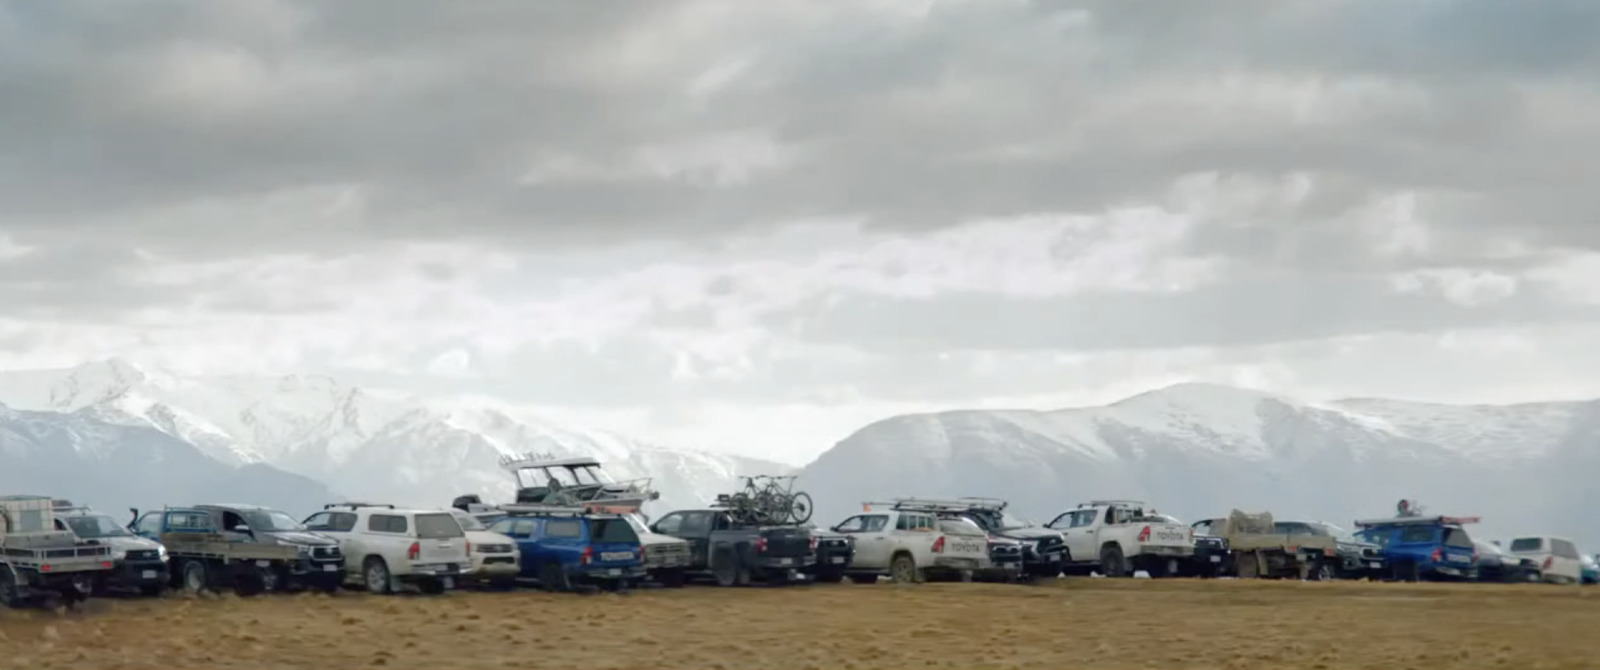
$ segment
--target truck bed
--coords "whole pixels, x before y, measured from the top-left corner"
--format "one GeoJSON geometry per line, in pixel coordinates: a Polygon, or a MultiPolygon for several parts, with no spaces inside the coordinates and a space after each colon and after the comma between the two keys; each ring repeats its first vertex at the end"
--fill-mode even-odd
{"type": "Polygon", "coordinates": [[[265,560],[270,561],[292,561],[300,558],[297,547],[282,545],[274,545],[246,542],[229,542],[216,535],[180,533],[166,533],[161,536],[161,541],[171,556],[210,558],[233,561],[265,560]]]}

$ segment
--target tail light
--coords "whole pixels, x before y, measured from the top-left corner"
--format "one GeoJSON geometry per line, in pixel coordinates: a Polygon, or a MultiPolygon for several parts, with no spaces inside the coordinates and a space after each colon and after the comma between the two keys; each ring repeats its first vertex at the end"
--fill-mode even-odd
{"type": "Polygon", "coordinates": [[[584,565],[590,564],[594,558],[594,550],[592,546],[586,546],[584,549],[580,558],[580,563],[584,565]]]}
{"type": "Polygon", "coordinates": [[[942,553],[944,550],[946,539],[945,537],[941,536],[935,542],[932,546],[932,551],[935,553],[942,553]]]}
{"type": "Polygon", "coordinates": [[[1431,555],[1431,561],[1436,562],[1441,562],[1443,558],[1442,548],[1435,548],[1431,555]]]}
{"type": "Polygon", "coordinates": [[[1141,542],[1145,542],[1149,540],[1151,533],[1151,526],[1144,526],[1138,535],[1137,541],[1141,542]]]}
{"type": "Polygon", "coordinates": [[[408,560],[414,561],[419,559],[420,553],[420,543],[416,542],[413,542],[408,549],[407,556],[408,560]]]}
{"type": "Polygon", "coordinates": [[[1544,561],[1542,565],[1542,570],[1549,570],[1553,565],[1553,556],[1548,556],[1544,561]]]}
{"type": "Polygon", "coordinates": [[[763,553],[767,551],[768,547],[768,539],[765,537],[759,537],[755,544],[755,551],[759,553],[763,553]]]}
{"type": "Polygon", "coordinates": [[[104,561],[100,564],[102,568],[110,569],[114,566],[113,562],[108,561],[104,561]]]}
{"type": "Polygon", "coordinates": [[[809,550],[814,552],[817,549],[819,542],[818,536],[812,535],[809,539],[809,550]]]}

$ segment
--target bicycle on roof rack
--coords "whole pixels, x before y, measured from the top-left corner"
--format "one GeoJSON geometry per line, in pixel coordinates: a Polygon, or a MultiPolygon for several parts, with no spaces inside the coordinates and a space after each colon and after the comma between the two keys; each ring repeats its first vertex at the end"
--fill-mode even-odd
{"type": "Polygon", "coordinates": [[[810,520],[813,510],[812,498],[806,492],[793,490],[795,476],[756,475],[743,477],[745,484],[742,490],[730,495],[718,495],[719,506],[725,507],[738,522],[758,525],[775,524],[803,524],[810,520]]]}

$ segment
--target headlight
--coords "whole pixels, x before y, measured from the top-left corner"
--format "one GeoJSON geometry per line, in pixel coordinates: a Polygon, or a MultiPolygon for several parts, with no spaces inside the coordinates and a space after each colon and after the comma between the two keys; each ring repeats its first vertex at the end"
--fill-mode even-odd
{"type": "Polygon", "coordinates": [[[158,549],[157,549],[160,560],[165,561],[169,560],[169,556],[167,548],[163,545],[158,545],[158,549]]]}
{"type": "Polygon", "coordinates": [[[309,556],[312,552],[312,547],[308,545],[297,545],[297,550],[299,554],[303,556],[309,556]]]}
{"type": "Polygon", "coordinates": [[[128,551],[127,549],[121,549],[113,547],[111,550],[110,555],[111,559],[115,561],[120,561],[126,558],[128,551]]]}

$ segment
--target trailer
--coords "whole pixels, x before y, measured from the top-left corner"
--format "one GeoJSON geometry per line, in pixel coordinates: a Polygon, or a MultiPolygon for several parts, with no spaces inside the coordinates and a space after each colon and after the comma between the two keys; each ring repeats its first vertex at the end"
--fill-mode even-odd
{"type": "Polygon", "coordinates": [[[53,606],[58,603],[71,607],[85,600],[93,593],[95,583],[115,568],[110,547],[93,541],[80,541],[71,531],[59,530],[54,514],[55,501],[48,496],[18,495],[0,497],[0,606],[17,607],[32,605],[53,606]]]}

